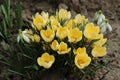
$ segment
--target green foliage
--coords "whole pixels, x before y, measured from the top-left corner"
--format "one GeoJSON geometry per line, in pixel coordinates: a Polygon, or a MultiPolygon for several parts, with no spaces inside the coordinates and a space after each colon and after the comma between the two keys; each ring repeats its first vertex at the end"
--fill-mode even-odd
{"type": "Polygon", "coordinates": [[[12,28],[12,22],[11,13],[10,9],[11,11],[10,6],[10,0],[3,0],[3,5],[1,5],[0,9],[1,7],[1,12],[4,17],[4,18],[6,22],[7,27],[12,28]]]}
{"type": "Polygon", "coordinates": [[[10,15],[10,0],[3,0],[3,5],[0,6],[0,13],[1,17],[0,24],[0,36],[4,41],[8,42],[8,33],[7,28],[12,28],[12,19],[10,15]]]}
{"type": "MultiPolygon", "coordinates": [[[[16,29],[22,28],[23,24],[22,26],[23,23],[22,18],[22,6],[20,0],[17,0],[15,5],[15,9],[14,12],[15,10],[15,15],[16,25],[13,23],[13,19],[11,15],[10,0],[3,0],[3,3],[0,7],[0,16],[1,20],[0,21],[0,38],[1,38],[6,42],[8,42],[8,37],[10,34],[9,32],[8,34],[8,29],[13,29],[14,26],[14,29],[18,28],[16,29]],[[15,26],[17,25],[17,27],[15,26]]],[[[13,11],[12,13],[14,13],[13,11]]]]}
{"type": "Polygon", "coordinates": [[[8,42],[7,33],[7,28],[4,18],[1,22],[0,20],[0,36],[4,41],[8,42]]]}
{"type": "Polygon", "coordinates": [[[15,5],[15,16],[17,24],[18,30],[20,27],[21,29],[23,25],[22,16],[22,7],[21,2],[22,1],[18,0],[17,1],[15,5]]]}

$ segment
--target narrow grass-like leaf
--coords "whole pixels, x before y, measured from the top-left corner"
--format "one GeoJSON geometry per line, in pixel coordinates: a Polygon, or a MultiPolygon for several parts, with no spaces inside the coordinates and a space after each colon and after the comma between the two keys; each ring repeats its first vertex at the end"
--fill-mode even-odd
{"type": "Polygon", "coordinates": [[[5,11],[6,15],[5,13],[5,19],[7,23],[7,26],[12,28],[12,19],[10,15],[10,0],[4,0],[3,4],[5,11]]]}
{"type": "Polygon", "coordinates": [[[0,63],[10,66],[12,66],[12,65],[4,61],[0,61],[0,63]]]}
{"type": "Polygon", "coordinates": [[[3,39],[4,40],[7,42],[8,41],[7,36],[7,32],[5,20],[3,19],[0,23],[0,35],[3,39]]]}
{"type": "Polygon", "coordinates": [[[22,54],[23,56],[27,58],[31,59],[33,58],[25,54],[22,54]]]}
{"type": "Polygon", "coordinates": [[[0,35],[3,39],[4,37],[4,36],[0,31],[0,35]]]}
{"type": "Polygon", "coordinates": [[[23,76],[25,75],[21,73],[10,69],[8,69],[8,72],[10,72],[14,74],[17,74],[23,76]]]}
{"type": "Polygon", "coordinates": [[[17,0],[15,7],[16,7],[15,11],[15,15],[18,27],[19,28],[21,29],[23,25],[22,18],[22,6],[20,0],[17,0]]]}

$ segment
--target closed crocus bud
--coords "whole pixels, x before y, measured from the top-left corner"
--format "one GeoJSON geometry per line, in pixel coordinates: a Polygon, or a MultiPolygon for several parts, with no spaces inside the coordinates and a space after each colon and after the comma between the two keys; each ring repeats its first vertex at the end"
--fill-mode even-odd
{"type": "Polygon", "coordinates": [[[40,36],[36,34],[34,34],[34,41],[36,42],[40,42],[40,36]]]}
{"type": "Polygon", "coordinates": [[[51,48],[55,51],[57,51],[59,46],[59,44],[57,40],[54,40],[51,45],[51,48]]]}
{"type": "Polygon", "coordinates": [[[45,25],[48,21],[49,23],[49,14],[48,13],[43,11],[42,13],[41,11],[41,16],[42,16],[45,22],[45,25]]]}
{"type": "Polygon", "coordinates": [[[73,20],[71,20],[73,19],[69,20],[65,27],[69,30],[73,28],[73,20]]]}
{"type": "Polygon", "coordinates": [[[75,24],[79,24],[84,25],[87,21],[88,20],[84,18],[86,17],[79,14],[76,15],[74,20],[75,24]]]}
{"type": "Polygon", "coordinates": [[[64,20],[72,18],[71,17],[71,15],[70,11],[68,11],[64,9],[60,9],[58,13],[59,19],[60,20],[64,20]]]}
{"type": "Polygon", "coordinates": [[[50,16],[50,25],[51,23],[52,30],[56,31],[59,25],[59,23],[57,19],[53,16],[50,16]]]}

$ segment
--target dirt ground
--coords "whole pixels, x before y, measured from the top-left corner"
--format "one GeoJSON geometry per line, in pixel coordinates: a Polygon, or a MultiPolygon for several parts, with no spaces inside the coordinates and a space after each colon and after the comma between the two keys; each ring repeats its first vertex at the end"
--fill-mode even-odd
{"type": "MultiPolygon", "coordinates": [[[[71,11],[72,15],[74,15],[78,13],[80,13],[84,15],[90,19],[93,17],[95,12],[99,10],[102,10],[105,15],[109,20],[111,25],[112,25],[113,31],[106,34],[106,36],[108,40],[107,44],[108,48],[108,53],[107,53],[111,58],[109,66],[110,66],[111,70],[109,72],[103,69],[99,70],[98,69],[98,74],[96,74],[94,80],[120,80],[120,0],[22,0],[22,4],[23,10],[22,12],[23,18],[25,21],[31,20],[31,16],[35,14],[36,12],[40,12],[44,10],[45,11],[49,12],[51,14],[55,13],[55,10],[62,8],[67,9],[71,11]]],[[[54,79],[50,78],[50,76],[48,76],[49,78],[49,80],[58,80],[58,77],[59,77],[60,80],[62,80],[64,79],[60,79],[59,75],[56,79],[54,79]]],[[[14,5],[14,1],[16,0],[11,0],[11,7],[14,8],[12,5],[14,5]]],[[[2,69],[1,71],[0,69],[0,75],[4,73],[1,73],[2,69]]],[[[46,77],[44,80],[48,80],[46,77]]],[[[13,15],[14,17],[14,14],[13,15]]],[[[0,76],[1,77],[3,76],[0,76]]]]}

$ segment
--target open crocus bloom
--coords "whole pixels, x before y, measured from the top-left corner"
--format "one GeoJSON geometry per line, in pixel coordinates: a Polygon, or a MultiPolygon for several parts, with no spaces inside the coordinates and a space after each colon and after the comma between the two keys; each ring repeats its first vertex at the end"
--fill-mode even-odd
{"type": "Polygon", "coordinates": [[[93,58],[94,57],[102,57],[106,55],[106,47],[96,46],[95,46],[92,51],[93,58]]]}
{"type": "Polygon", "coordinates": [[[77,42],[81,40],[82,38],[82,31],[81,31],[77,28],[72,28],[74,29],[70,29],[68,32],[68,41],[71,42],[77,42]]]}
{"type": "Polygon", "coordinates": [[[84,32],[84,36],[88,39],[90,40],[99,39],[100,35],[99,36],[100,28],[98,26],[94,26],[94,24],[92,23],[90,23],[86,25],[84,32]]]}
{"type": "Polygon", "coordinates": [[[49,29],[45,30],[41,30],[40,33],[42,37],[44,40],[44,41],[49,42],[50,42],[54,39],[55,35],[55,32],[53,30],[49,29]]]}
{"type": "Polygon", "coordinates": [[[77,54],[75,57],[75,65],[80,69],[82,69],[89,65],[91,61],[91,58],[86,54],[77,54]]]}
{"type": "Polygon", "coordinates": [[[86,54],[86,48],[85,47],[81,48],[79,47],[76,51],[74,48],[73,53],[77,55],[78,54],[86,54]]]}
{"type": "Polygon", "coordinates": [[[43,53],[41,57],[38,57],[37,61],[39,65],[39,66],[43,66],[44,68],[49,69],[51,67],[55,60],[55,57],[52,55],[47,54],[49,53],[43,53]]]}
{"type": "Polygon", "coordinates": [[[71,15],[70,11],[68,11],[64,9],[60,9],[58,13],[59,19],[60,20],[64,20],[72,18],[71,17],[71,15]]]}
{"type": "Polygon", "coordinates": [[[51,45],[51,48],[55,51],[59,50],[58,49],[59,44],[57,40],[54,40],[51,45]]]}
{"type": "Polygon", "coordinates": [[[71,49],[72,48],[68,48],[67,44],[63,42],[62,42],[59,44],[58,51],[57,50],[58,54],[63,54],[68,53],[71,49]]]}
{"type": "Polygon", "coordinates": [[[61,40],[65,38],[66,36],[67,38],[67,28],[65,27],[61,27],[57,28],[56,36],[60,38],[61,40]]]}

